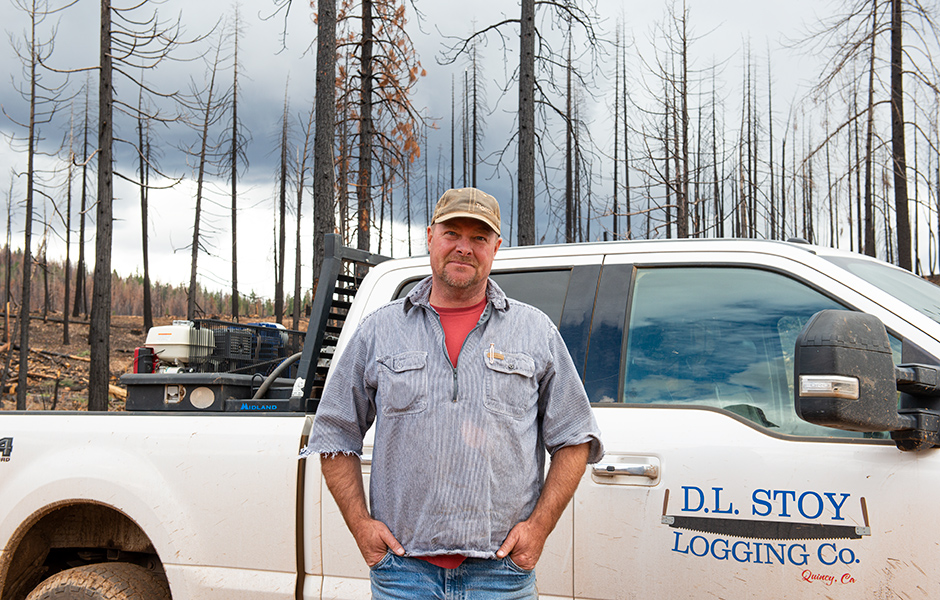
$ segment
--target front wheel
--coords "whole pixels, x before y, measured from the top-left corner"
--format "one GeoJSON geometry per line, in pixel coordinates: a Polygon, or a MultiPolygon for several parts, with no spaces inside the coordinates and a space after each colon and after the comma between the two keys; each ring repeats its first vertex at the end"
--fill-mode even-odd
{"type": "Polygon", "coordinates": [[[153,572],[134,564],[117,562],[91,564],[59,572],[46,580],[28,595],[27,600],[170,600],[170,593],[165,583],[153,572]]]}

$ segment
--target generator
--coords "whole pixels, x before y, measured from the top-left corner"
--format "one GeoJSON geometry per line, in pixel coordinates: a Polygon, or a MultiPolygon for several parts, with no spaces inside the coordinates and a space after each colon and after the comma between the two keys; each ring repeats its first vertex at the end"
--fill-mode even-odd
{"type": "Polygon", "coordinates": [[[308,332],[291,330],[278,323],[241,323],[212,319],[175,320],[169,325],[154,327],[149,331],[144,346],[135,351],[132,373],[123,374],[120,380],[127,388],[126,411],[223,412],[243,414],[261,412],[309,412],[315,409],[343,322],[360,283],[369,269],[388,258],[343,246],[338,235],[329,234],[324,237],[324,258],[314,297],[308,332]]]}

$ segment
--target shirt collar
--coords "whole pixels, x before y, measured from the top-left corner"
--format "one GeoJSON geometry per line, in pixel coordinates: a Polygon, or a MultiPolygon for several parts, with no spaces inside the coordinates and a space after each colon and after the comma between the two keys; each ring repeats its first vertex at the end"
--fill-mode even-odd
{"type": "MultiPolygon", "coordinates": [[[[432,278],[429,276],[419,282],[407,296],[404,304],[404,308],[407,313],[413,306],[424,306],[430,308],[430,304],[429,300],[432,284],[432,278]]],[[[487,282],[486,295],[487,302],[496,310],[505,311],[509,308],[508,298],[498,285],[491,279],[488,278],[487,282]]]]}

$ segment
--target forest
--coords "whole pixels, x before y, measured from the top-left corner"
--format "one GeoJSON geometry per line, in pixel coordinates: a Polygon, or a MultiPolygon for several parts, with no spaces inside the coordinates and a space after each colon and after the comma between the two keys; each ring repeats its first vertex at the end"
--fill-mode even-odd
{"type": "MultiPolygon", "coordinates": [[[[90,5],[80,0],[13,0],[9,7],[26,26],[9,35],[18,66],[3,104],[4,132],[18,161],[10,174],[2,265],[3,293],[24,322],[34,310],[87,315],[90,323],[89,409],[107,409],[109,317],[138,310],[149,328],[155,315],[243,317],[270,314],[279,322],[296,323],[315,286],[324,233],[338,232],[350,247],[397,256],[424,253],[424,230],[436,199],[448,187],[477,186],[494,192],[503,202],[504,236],[508,245],[684,237],[797,238],[879,257],[926,277],[940,269],[940,91],[933,55],[938,50],[937,3],[914,0],[839,0],[821,4],[801,29],[756,42],[746,35],[732,53],[715,54],[715,38],[728,37],[684,0],[665,2],[651,21],[639,24],[601,0],[526,0],[488,12],[482,3],[470,22],[415,0],[269,0],[263,20],[284,21],[279,44],[287,48],[289,15],[305,11],[313,23],[304,55],[315,61],[315,71],[284,78],[283,102],[267,134],[260,130],[252,57],[251,29],[259,26],[257,12],[237,4],[217,6],[218,20],[188,21],[156,1],[98,1],[96,58],[79,65],[58,38],[90,5]],[[153,281],[152,243],[174,234],[174,253],[188,256],[188,283],[169,285],[153,281]],[[261,256],[274,282],[268,290],[245,285],[261,256]],[[786,84],[796,56],[812,57],[812,73],[799,73],[800,91],[786,84]],[[133,275],[113,271],[115,255],[140,257],[133,275]],[[186,208],[164,212],[170,194],[186,208]],[[418,46],[436,48],[431,56],[419,56],[418,46]]],[[[28,327],[19,328],[20,364],[28,364],[28,327]]]]}
{"type": "MultiPolygon", "coordinates": [[[[90,274],[86,274],[82,283],[72,280],[73,289],[81,290],[70,296],[69,306],[65,308],[65,262],[40,255],[34,259],[30,294],[32,315],[61,321],[67,312],[71,320],[85,322],[89,319],[90,304],[88,291],[93,283],[90,274]]],[[[112,315],[143,315],[143,296],[144,278],[139,272],[125,275],[112,271],[112,315]]],[[[157,316],[181,318],[186,313],[189,300],[189,286],[185,283],[176,284],[153,281],[151,287],[152,313],[157,316]]],[[[22,249],[3,247],[0,251],[0,285],[2,297],[11,299],[13,306],[17,305],[22,288],[22,249]]],[[[212,289],[198,285],[195,303],[199,317],[214,318],[230,316],[231,304],[230,293],[220,289],[212,289]]],[[[273,316],[273,300],[251,293],[240,296],[239,314],[252,318],[265,318],[273,316]]],[[[287,313],[293,313],[294,297],[289,294],[286,298],[287,313]]],[[[309,308],[310,298],[309,293],[301,298],[301,309],[309,308]]],[[[284,324],[293,329],[298,328],[288,319],[284,324]]],[[[68,272],[75,273],[74,263],[68,272]]]]}

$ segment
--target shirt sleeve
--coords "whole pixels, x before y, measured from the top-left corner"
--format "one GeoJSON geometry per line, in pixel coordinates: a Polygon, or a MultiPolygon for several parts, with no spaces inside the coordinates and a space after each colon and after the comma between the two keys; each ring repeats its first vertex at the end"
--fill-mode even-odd
{"type": "Polygon", "coordinates": [[[601,461],[604,451],[599,428],[597,424],[588,398],[569,352],[557,328],[552,325],[548,341],[551,363],[544,373],[539,386],[541,423],[543,439],[547,450],[551,454],[563,447],[590,443],[588,462],[592,464],[601,461]]]}
{"type": "Polygon", "coordinates": [[[375,418],[376,371],[372,338],[372,319],[367,319],[361,323],[338,358],[331,366],[331,376],[325,388],[315,416],[312,430],[307,447],[301,456],[343,453],[361,455],[364,435],[371,426],[375,418]]]}

